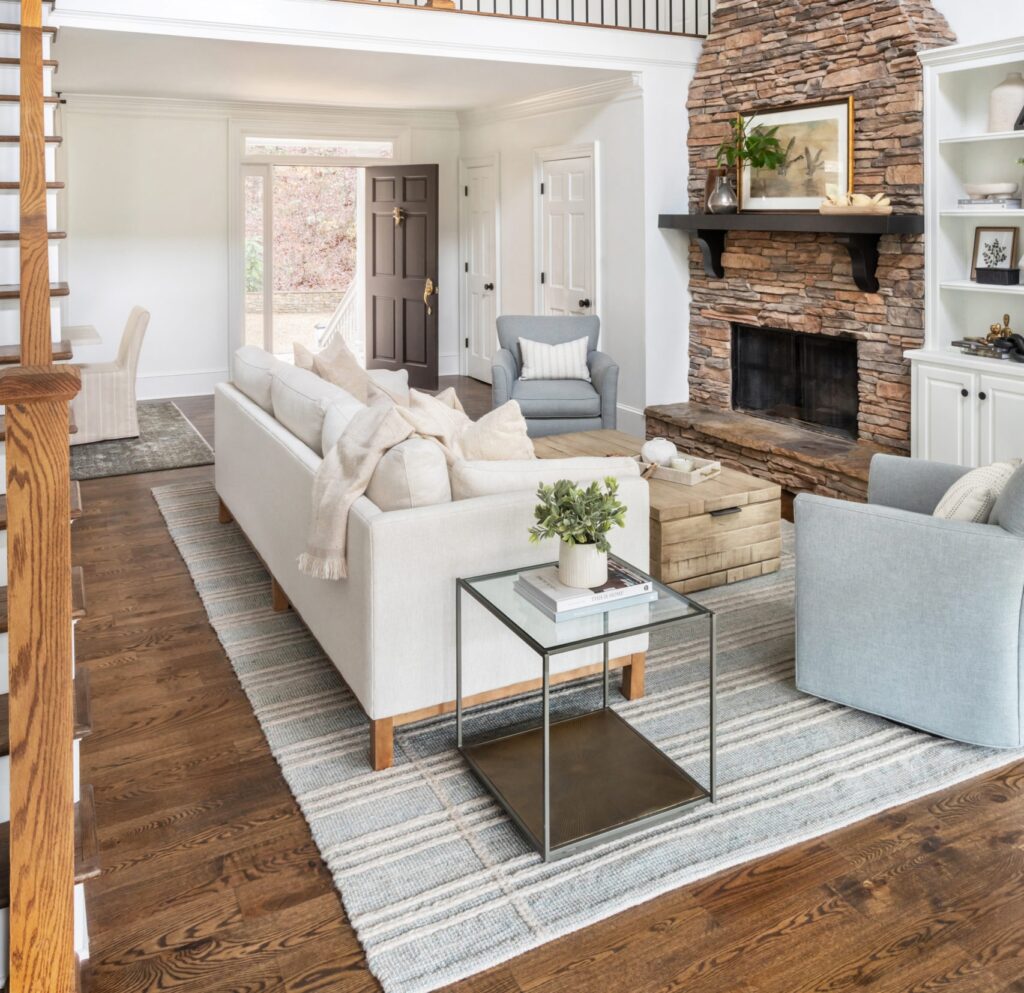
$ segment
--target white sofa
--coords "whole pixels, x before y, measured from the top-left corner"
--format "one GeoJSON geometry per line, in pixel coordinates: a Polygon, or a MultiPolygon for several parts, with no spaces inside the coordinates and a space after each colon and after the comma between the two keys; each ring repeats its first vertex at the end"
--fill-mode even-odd
{"type": "MultiPolygon", "coordinates": [[[[482,463],[480,491],[495,494],[453,500],[438,481],[437,464],[446,468],[442,451],[432,442],[414,438],[390,452],[377,471],[414,483],[413,492],[399,495],[376,479],[350,513],[347,551],[349,579],[338,581],[317,580],[299,572],[296,559],[304,549],[311,515],[311,489],[324,439],[331,444],[359,404],[345,392],[307,372],[290,366],[250,347],[236,354],[234,383],[216,387],[216,486],[225,522],[235,519],[274,577],[275,606],[296,609],[371,719],[371,761],[378,770],[391,765],[393,726],[452,710],[455,693],[455,579],[548,561],[558,556],[555,543],[531,544],[527,539],[536,503],[536,482],[502,483],[505,470],[509,479],[520,479],[512,464],[482,463]],[[383,509],[369,498],[379,492],[382,501],[403,509],[383,509]],[[419,506],[424,494],[435,503],[419,506]]],[[[494,618],[465,595],[463,599],[464,693],[470,704],[522,691],[540,677],[540,659],[494,618]]],[[[648,569],[648,488],[627,460],[567,460],[526,464],[527,470],[543,467],[551,479],[618,476],[628,524],[611,535],[614,552],[643,570],[648,569]]],[[[630,697],[642,695],[646,636],[622,640],[611,647],[615,665],[624,669],[623,689],[630,697]]],[[[564,678],[600,661],[600,648],[553,657],[551,670],[564,678]]],[[[461,480],[461,495],[475,474],[471,471],[461,480]]]]}

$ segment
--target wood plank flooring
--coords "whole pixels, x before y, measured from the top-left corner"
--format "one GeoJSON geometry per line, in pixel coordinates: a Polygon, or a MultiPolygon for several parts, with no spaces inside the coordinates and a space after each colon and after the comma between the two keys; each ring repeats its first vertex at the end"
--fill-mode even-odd
{"type": "MultiPolygon", "coordinates": [[[[78,662],[90,672],[94,732],[82,745],[83,777],[94,787],[103,875],[87,885],[93,952],[93,993],[177,991],[184,993],[361,993],[378,990],[325,869],[159,515],[149,489],[162,482],[212,479],[212,466],[82,483],[85,514],[73,527],[74,561],[85,568],[91,609],[77,629],[78,662]]],[[[1013,993],[1024,991],[1024,767],[1021,763],[786,851],[678,890],[450,988],[461,993],[807,993],[814,991],[1013,993]]],[[[212,436],[212,402],[201,397],[178,404],[208,438],[212,436]]]]}

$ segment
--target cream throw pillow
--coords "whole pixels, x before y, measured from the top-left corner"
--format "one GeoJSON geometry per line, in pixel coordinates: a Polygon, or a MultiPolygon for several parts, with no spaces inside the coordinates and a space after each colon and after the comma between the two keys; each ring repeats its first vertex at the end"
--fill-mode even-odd
{"type": "Polygon", "coordinates": [[[316,355],[311,349],[298,342],[293,342],[294,365],[297,368],[313,372],[316,355]]]}
{"type": "Polygon", "coordinates": [[[322,378],[340,387],[365,405],[369,398],[369,388],[372,381],[365,369],[361,367],[356,357],[339,335],[323,350],[314,356],[313,371],[322,378]]]}
{"type": "Polygon", "coordinates": [[[520,338],[519,344],[522,361],[521,380],[567,380],[571,379],[591,381],[587,360],[589,337],[584,337],[574,341],[556,345],[520,338]]]}
{"type": "Polygon", "coordinates": [[[946,492],[935,509],[933,516],[937,518],[987,524],[992,511],[1000,494],[1019,464],[1020,459],[1013,462],[1001,462],[972,470],[955,482],[946,492]]]}
{"type": "Polygon", "coordinates": [[[384,400],[392,402],[399,406],[406,407],[410,406],[410,389],[408,381],[408,373],[405,369],[396,371],[388,370],[367,370],[371,381],[368,388],[368,395],[370,404],[384,400]]]}
{"type": "Polygon", "coordinates": [[[535,458],[534,446],[527,432],[527,424],[516,401],[511,400],[486,414],[476,422],[470,422],[461,435],[460,441],[463,460],[531,460],[535,458]]]}

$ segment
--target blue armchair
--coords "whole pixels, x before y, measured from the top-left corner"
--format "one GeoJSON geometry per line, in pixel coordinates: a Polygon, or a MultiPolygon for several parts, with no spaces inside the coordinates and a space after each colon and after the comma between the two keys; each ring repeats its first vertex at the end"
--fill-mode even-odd
{"type": "Polygon", "coordinates": [[[1024,468],[1011,478],[988,525],[946,520],[931,516],[943,494],[968,468],[877,454],[871,464],[868,505],[802,494],[795,501],[796,533],[797,686],[801,691],[949,738],[989,747],[1018,748],[1024,745],[1022,676],[1024,666],[1024,468]]]}
{"type": "Polygon", "coordinates": [[[512,399],[517,401],[527,422],[530,437],[616,427],[618,366],[609,356],[596,350],[600,327],[599,317],[591,316],[503,316],[496,319],[500,347],[492,364],[492,399],[494,408],[512,399]],[[520,338],[554,344],[569,342],[588,336],[588,364],[591,380],[520,380],[521,356],[518,342],[520,338]]]}

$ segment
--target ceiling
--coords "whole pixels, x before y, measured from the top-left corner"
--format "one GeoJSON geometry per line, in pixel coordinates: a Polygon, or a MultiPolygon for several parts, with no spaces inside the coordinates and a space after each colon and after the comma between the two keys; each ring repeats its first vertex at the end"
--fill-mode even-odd
{"type": "Polygon", "coordinates": [[[622,76],[613,71],[368,52],[63,28],[55,52],[61,66],[56,82],[62,93],[313,105],[455,111],[489,106],[622,76]]]}

